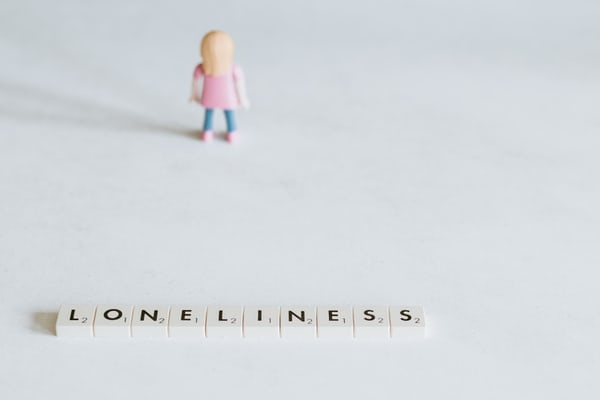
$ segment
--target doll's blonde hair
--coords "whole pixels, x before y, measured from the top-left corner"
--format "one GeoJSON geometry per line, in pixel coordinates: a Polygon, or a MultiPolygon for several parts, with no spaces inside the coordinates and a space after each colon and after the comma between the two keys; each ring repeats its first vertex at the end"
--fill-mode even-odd
{"type": "Polygon", "coordinates": [[[202,62],[204,73],[207,75],[222,75],[230,71],[233,65],[233,60],[234,46],[232,38],[226,33],[222,31],[215,30],[207,33],[202,39],[200,52],[202,57],[202,62]]]}

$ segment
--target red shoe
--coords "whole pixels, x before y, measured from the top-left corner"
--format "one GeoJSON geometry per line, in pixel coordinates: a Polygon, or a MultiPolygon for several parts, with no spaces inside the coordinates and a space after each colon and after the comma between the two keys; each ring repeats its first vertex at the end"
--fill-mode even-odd
{"type": "Polygon", "coordinates": [[[226,139],[229,143],[233,143],[237,141],[238,132],[236,131],[231,131],[226,134],[226,139]]]}
{"type": "Polygon", "coordinates": [[[208,142],[212,141],[214,134],[215,133],[211,130],[206,130],[201,133],[201,140],[207,142],[208,142]]]}

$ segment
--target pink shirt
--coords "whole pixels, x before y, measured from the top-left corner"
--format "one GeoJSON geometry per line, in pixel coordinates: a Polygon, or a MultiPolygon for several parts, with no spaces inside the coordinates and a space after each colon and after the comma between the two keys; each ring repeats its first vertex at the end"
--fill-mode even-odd
{"type": "Polygon", "coordinates": [[[194,70],[194,81],[203,76],[203,84],[202,93],[200,99],[194,99],[206,108],[215,108],[227,110],[235,109],[240,103],[235,86],[235,82],[244,79],[243,72],[239,66],[233,66],[230,72],[222,75],[210,76],[205,74],[201,63],[194,70]]]}

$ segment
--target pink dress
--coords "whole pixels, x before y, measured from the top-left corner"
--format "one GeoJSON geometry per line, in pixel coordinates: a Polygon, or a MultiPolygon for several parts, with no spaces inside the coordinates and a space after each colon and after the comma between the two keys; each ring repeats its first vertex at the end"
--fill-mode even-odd
{"type": "Polygon", "coordinates": [[[199,103],[204,107],[208,109],[212,109],[216,108],[226,110],[232,110],[237,108],[240,103],[237,93],[235,82],[244,80],[243,72],[240,67],[236,65],[232,67],[231,71],[222,75],[211,76],[205,75],[202,64],[199,64],[194,71],[194,81],[203,76],[203,85],[201,97],[194,100],[199,103]]]}

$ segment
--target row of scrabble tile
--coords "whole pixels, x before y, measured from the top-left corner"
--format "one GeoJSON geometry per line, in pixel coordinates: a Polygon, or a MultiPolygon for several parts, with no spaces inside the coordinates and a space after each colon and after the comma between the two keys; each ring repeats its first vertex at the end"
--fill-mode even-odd
{"type": "Polygon", "coordinates": [[[317,307],[291,307],[255,306],[251,307],[211,306],[143,306],[121,305],[62,305],[56,323],[56,335],[63,337],[188,337],[196,338],[213,337],[227,337],[316,338],[423,337],[425,332],[425,320],[422,306],[373,306],[351,307],[347,306],[317,307]]]}

